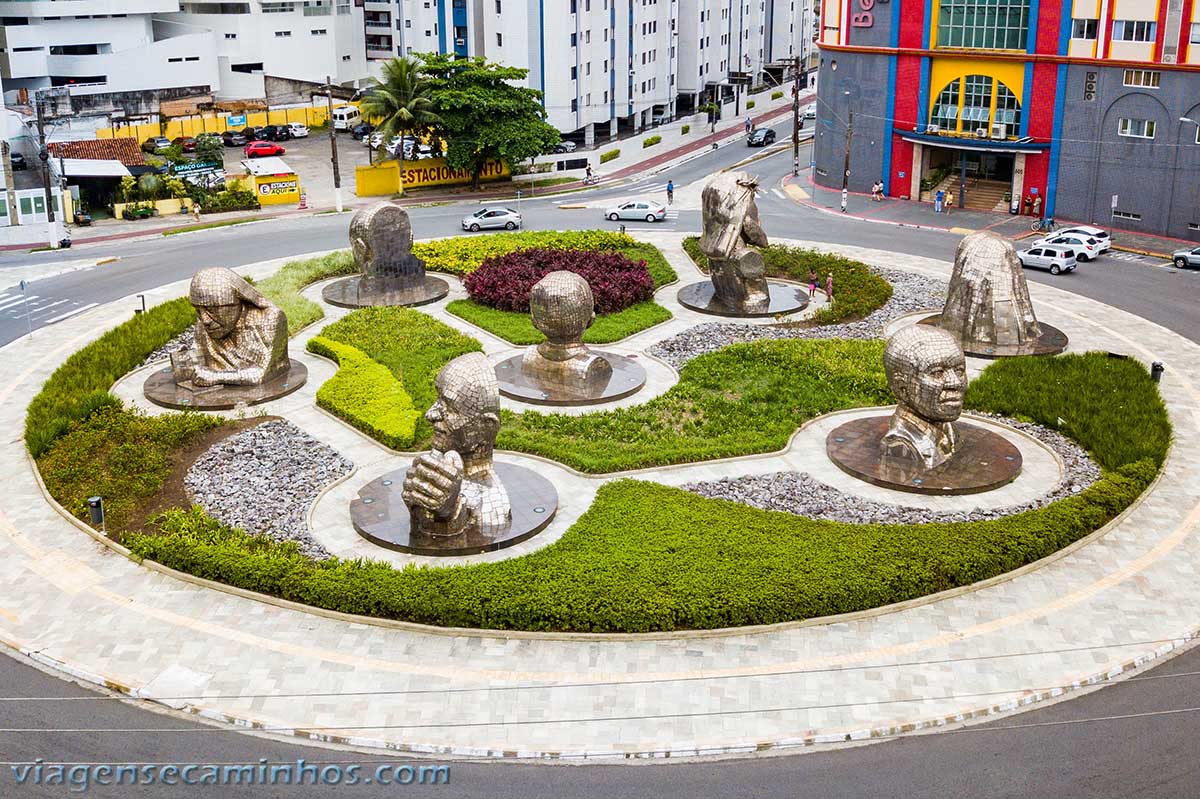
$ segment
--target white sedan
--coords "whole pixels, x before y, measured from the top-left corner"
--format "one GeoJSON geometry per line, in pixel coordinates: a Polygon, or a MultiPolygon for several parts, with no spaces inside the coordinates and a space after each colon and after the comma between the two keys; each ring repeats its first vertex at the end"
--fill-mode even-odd
{"type": "Polygon", "coordinates": [[[1099,240],[1085,234],[1077,233],[1064,233],[1060,232],[1036,241],[1033,246],[1038,247],[1050,246],[1071,249],[1078,261],[1090,261],[1104,252],[1104,247],[1099,240]]]}
{"type": "Polygon", "coordinates": [[[1058,235],[1073,234],[1077,234],[1096,239],[1101,246],[1100,252],[1108,252],[1111,248],[1111,238],[1109,232],[1094,226],[1078,225],[1056,231],[1058,235]]]}
{"type": "Polygon", "coordinates": [[[605,211],[605,217],[611,221],[626,220],[644,220],[648,222],[664,221],[666,214],[666,207],[662,204],[645,200],[633,200],[610,208],[605,211]]]}
{"type": "Polygon", "coordinates": [[[486,207],[480,209],[472,214],[465,216],[461,221],[462,229],[474,232],[484,229],[492,229],[503,228],[509,230],[514,230],[520,227],[522,223],[522,216],[512,209],[504,207],[486,207]]]}

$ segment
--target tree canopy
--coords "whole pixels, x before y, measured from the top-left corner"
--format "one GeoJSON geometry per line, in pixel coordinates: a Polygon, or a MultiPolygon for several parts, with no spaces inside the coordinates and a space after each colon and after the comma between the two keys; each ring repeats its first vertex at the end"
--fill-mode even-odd
{"type": "MultiPolygon", "coordinates": [[[[376,129],[381,136],[381,148],[395,135],[432,133],[442,125],[442,121],[434,111],[430,93],[431,86],[419,63],[408,57],[397,57],[384,63],[382,69],[383,80],[372,79],[370,87],[363,96],[360,108],[366,118],[380,120],[376,129]]],[[[397,149],[398,158],[403,162],[404,148],[402,143],[397,149]]]]}

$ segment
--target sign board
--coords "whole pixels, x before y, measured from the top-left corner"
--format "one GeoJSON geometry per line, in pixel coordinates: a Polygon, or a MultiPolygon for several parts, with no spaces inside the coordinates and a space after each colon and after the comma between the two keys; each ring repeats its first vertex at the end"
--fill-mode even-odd
{"type": "MultiPolygon", "coordinates": [[[[404,161],[403,166],[403,183],[406,188],[440,185],[466,184],[471,182],[470,172],[463,169],[450,169],[444,159],[423,159],[414,161],[404,161]]],[[[509,167],[502,162],[488,161],[481,171],[480,179],[484,181],[501,179],[510,175],[509,167]]]]}
{"type": "Polygon", "coordinates": [[[296,203],[300,198],[300,190],[298,177],[294,174],[282,174],[278,175],[256,176],[255,181],[255,192],[260,203],[264,205],[296,203]]]}
{"type": "Polygon", "coordinates": [[[245,127],[247,118],[245,114],[231,115],[227,116],[226,123],[229,128],[236,128],[245,127]]]}
{"type": "Polygon", "coordinates": [[[1113,194],[1111,200],[1111,209],[1115,211],[1118,206],[1118,199],[1119,195],[1113,194]]]}
{"type": "Polygon", "coordinates": [[[172,165],[172,172],[177,175],[196,174],[200,174],[217,171],[223,168],[223,164],[213,161],[203,161],[198,160],[178,163],[172,165]]]}

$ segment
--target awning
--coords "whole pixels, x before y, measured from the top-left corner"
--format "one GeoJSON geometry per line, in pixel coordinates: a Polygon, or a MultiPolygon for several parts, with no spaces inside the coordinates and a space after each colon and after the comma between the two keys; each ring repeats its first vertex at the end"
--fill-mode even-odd
{"type": "Polygon", "coordinates": [[[255,176],[294,174],[294,172],[281,158],[275,156],[252,159],[245,159],[241,163],[248,174],[255,176]]]}
{"type": "Polygon", "coordinates": [[[1051,145],[1047,142],[1041,142],[930,134],[923,134],[910,130],[894,129],[894,133],[906,141],[951,149],[990,152],[1039,152],[1047,150],[1051,145]]]}
{"type": "Polygon", "coordinates": [[[114,160],[76,159],[66,158],[61,160],[62,170],[67,177],[111,177],[118,178],[131,175],[129,169],[119,161],[114,160]]]}

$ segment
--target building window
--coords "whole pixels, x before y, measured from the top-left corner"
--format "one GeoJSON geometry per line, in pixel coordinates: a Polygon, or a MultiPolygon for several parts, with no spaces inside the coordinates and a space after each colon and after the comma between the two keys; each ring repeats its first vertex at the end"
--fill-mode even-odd
{"type": "Polygon", "coordinates": [[[576,98],[572,98],[570,107],[570,111],[573,113],[578,111],[578,101],[576,98]]]}
{"type": "Polygon", "coordinates": [[[576,47],[578,38],[576,33],[571,33],[569,38],[571,47],[576,47]]]}
{"type": "Polygon", "coordinates": [[[578,70],[576,66],[572,66],[570,69],[570,80],[576,80],[578,76],[578,70]]]}
{"type": "Polygon", "coordinates": [[[1112,210],[1112,218],[1136,221],[1140,221],[1143,215],[1134,213],[1117,210],[1112,210]]]}
{"type": "Polygon", "coordinates": [[[310,34],[314,36],[322,36],[327,35],[327,29],[311,29],[310,34]]]}
{"type": "Polygon", "coordinates": [[[495,13],[499,16],[502,12],[502,4],[501,0],[495,0],[495,13]]]}
{"type": "Polygon", "coordinates": [[[1156,23],[1152,21],[1115,20],[1113,24],[1112,33],[1112,41],[1152,42],[1156,40],[1156,23]]]}
{"type": "Polygon", "coordinates": [[[1127,87],[1134,87],[1157,88],[1160,86],[1161,73],[1157,71],[1133,69],[1126,69],[1123,75],[1123,85],[1127,87]]]}
{"type": "Polygon", "coordinates": [[[503,45],[503,40],[501,32],[496,32],[496,43],[498,47],[503,45]]]}
{"type": "Polygon", "coordinates": [[[999,49],[1025,49],[1030,13],[1030,0],[947,0],[939,6],[937,45],[941,47],[999,49]]]}
{"type": "Polygon", "coordinates": [[[1196,130],[1195,139],[1195,143],[1199,145],[1200,145],[1200,126],[1197,126],[1196,130]]]}
{"type": "Polygon", "coordinates": [[[1200,23],[1191,23],[1189,44],[1200,44],[1200,23]]]}
{"type": "Polygon", "coordinates": [[[989,136],[995,135],[996,125],[1004,125],[1003,137],[1015,135],[1021,124],[1021,109],[1017,97],[1005,84],[989,76],[981,75],[969,75],[953,81],[940,92],[934,103],[930,118],[931,123],[946,131],[974,134],[978,129],[986,129],[989,136]],[[992,113],[993,93],[995,97],[995,113],[992,113]]]}
{"type": "Polygon", "coordinates": [[[275,37],[280,38],[287,38],[291,36],[291,31],[275,31],[274,33],[275,37]]]}
{"type": "Polygon", "coordinates": [[[1120,118],[1118,126],[1118,132],[1120,136],[1127,137],[1151,139],[1155,138],[1155,122],[1152,120],[1120,118]]]}
{"type": "Polygon", "coordinates": [[[1098,29],[1098,19],[1073,19],[1072,39],[1089,40],[1096,40],[1098,29]]]}
{"type": "Polygon", "coordinates": [[[411,29],[412,25],[412,20],[405,20],[405,28],[411,29]]]}

